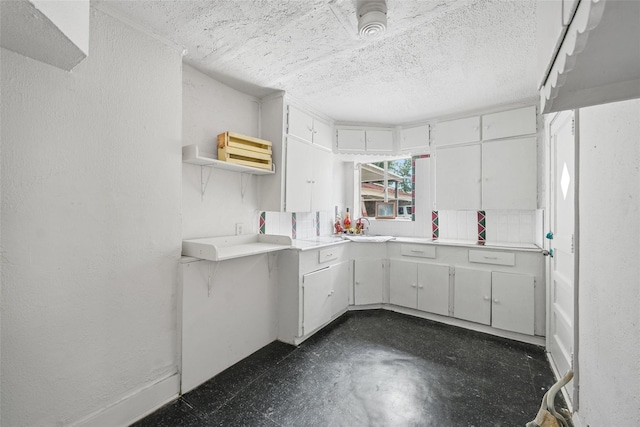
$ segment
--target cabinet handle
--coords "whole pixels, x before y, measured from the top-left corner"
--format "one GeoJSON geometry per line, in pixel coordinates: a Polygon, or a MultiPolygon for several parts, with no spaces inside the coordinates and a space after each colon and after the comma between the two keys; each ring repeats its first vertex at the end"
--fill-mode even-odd
{"type": "Polygon", "coordinates": [[[496,256],[486,256],[485,254],[484,258],[487,259],[491,259],[496,260],[499,258],[496,256]]]}
{"type": "Polygon", "coordinates": [[[423,285],[419,285],[418,287],[419,289],[423,289],[425,287],[423,285]]]}
{"type": "Polygon", "coordinates": [[[499,300],[498,299],[494,299],[493,302],[497,304],[498,302],[499,304],[499,300]]]}
{"type": "Polygon", "coordinates": [[[355,284],[358,285],[361,283],[358,281],[356,281],[355,284]]]}
{"type": "Polygon", "coordinates": [[[411,287],[416,288],[416,284],[411,284],[411,287]]]}
{"type": "Polygon", "coordinates": [[[412,249],[411,252],[414,253],[424,253],[424,250],[420,250],[412,249]]]}
{"type": "Polygon", "coordinates": [[[482,298],[486,301],[490,301],[491,298],[487,296],[485,296],[482,298]]]}

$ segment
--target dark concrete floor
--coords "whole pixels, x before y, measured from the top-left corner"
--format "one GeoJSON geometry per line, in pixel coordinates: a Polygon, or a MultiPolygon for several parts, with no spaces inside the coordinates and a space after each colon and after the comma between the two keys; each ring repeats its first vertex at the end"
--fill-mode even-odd
{"type": "Polygon", "coordinates": [[[278,342],[272,343],[185,395],[136,423],[134,427],[225,426],[463,426],[467,427],[522,426],[534,419],[545,391],[555,382],[542,348],[383,310],[373,310],[347,313],[297,348],[278,342]]]}

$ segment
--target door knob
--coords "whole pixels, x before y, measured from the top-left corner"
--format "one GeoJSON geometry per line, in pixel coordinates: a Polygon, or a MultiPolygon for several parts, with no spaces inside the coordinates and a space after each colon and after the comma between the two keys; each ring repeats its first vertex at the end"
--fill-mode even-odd
{"type": "Polygon", "coordinates": [[[554,235],[553,236],[553,231],[552,233],[551,231],[547,233],[545,237],[550,240],[552,240],[554,235]]]}

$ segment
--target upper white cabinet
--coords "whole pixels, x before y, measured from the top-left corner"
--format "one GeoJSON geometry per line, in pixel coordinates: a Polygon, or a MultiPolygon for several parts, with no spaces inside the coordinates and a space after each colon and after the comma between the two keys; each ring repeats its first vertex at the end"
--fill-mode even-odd
{"type": "Polygon", "coordinates": [[[442,146],[467,143],[480,141],[480,117],[477,116],[442,122],[436,124],[433,131],[434,134],[433,139],[434,144],[438,147],[442,146]]]}
{"type": "Polygon", "coordinates": [[[261,138],[272,142],[272,156],[275,172],[266,179],[259,179],[259,210],[282,212],[307,212],[313,210],[328,210],[331,196],[330,187],[332,179],[332,125],[294,106],[288,104],[287,99],[283,93],[263,98],[260,111],[261,129],[261,138]]]}
{"type": "Polygon", "coordinates": [[[511,139],[483,142],[482,147],[482,209],[526,209],[533,210],[537,208],[537,148],[536,137],[511,139]]]}
{"type": "Polygon", "coordinates": [[[331,153],[304,142],[289,138],[287,142],[285,192],[285,212],[308,212],[327,209],[330,202],[331,186],[333,173],[331,153]]]}
{"type": "MultiPolygon", "coordinates": [[[[439,147],[435,149],[436,179],[436,209],[441,210],[517,209],[537,209],[537,117],[535,105],[522,108],[472,117],[468,123],[482,122],[482,143],[439,147]]],[[[465,123],[465,119],[461,119],[458,123],[465,123]]]]}
{"type": "Polygon", "coordinates": [[[480,144],[440,148],[436,152],[436,205],[438,210],[478,210],[482,208],[481,158],[482,152],[480,144]]]}
{"type": "Polygon", "coordinates": [[[340,129],[337,130],[337,146],[339,151],[369,152],[372,153],[390,153],[394,151],[393,129],[361,129],[348,128],[340,129]]]}
{"type": "Polygon", "coordinates": [[[429,149],[430,128],[428,124],[411,127],[401,129],[400,146],[400,151],[415,150],[417,149],[423,151],[429,149]]]}
{"type": "Polygon", "coordinates": [[[484,141],[494,139],[512,137],[524,135],[535,134],[537,129],[536,106],[530,106],[522,108],[485,115],[482,116],[482,138],[484,141]]]}
{"type": "Polygon", "coordinates": [[[292,105],[288,105],[288,135],[320,146],[330,150],[332,149],[332,127],[324,121],[320,120],[292,105]]]}

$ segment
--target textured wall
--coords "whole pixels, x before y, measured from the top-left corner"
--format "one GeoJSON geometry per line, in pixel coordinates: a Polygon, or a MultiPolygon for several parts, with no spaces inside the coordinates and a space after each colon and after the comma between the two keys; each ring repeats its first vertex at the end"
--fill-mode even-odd
{"type": "Polygon", "coordinates": [[[640,121],[640,99],[582,109],[579,116],[580,161],[579,170],[580,220],[579,267],[579,415],[583,426],[640,425],[640,314],[639,308],[640,290],[638,279],[640,275],[640,121]]]}
{"type": "Polygon", "coordinates": [[[176,371],[176,284],[178,259],[180,255],[181,93],[181,54],[99,12],[91,11],[90,57],[69,73],[4,50],[1,54],[2,246],[2,352],[1,357],[2,425],[14,427],[68,425],[115,402],[176,371]]]}
{"type": "MultiPolygon", "coordinates": [[[[219,169],[204,168],[205,179],[211,173],[203,201],[201,194],[201,167],[193,165],[185,164],[182,171],[183,191],[183,239],[227,235],[235,235],[235,223],[244,223],[244,233],[257,233],[258,215],[257,177],[219,169]]],[[[231,131],[251,136],[258,137],[259,109],[258,100],[218,82],[188,66],[184,66],[183,75],[183,145],[197,144],[202,151],[213,153],[217,158],[217,134],[227,131],[231,131]]]]}

